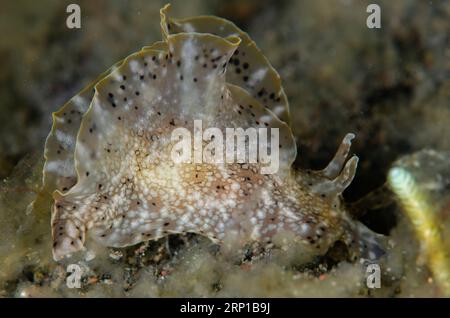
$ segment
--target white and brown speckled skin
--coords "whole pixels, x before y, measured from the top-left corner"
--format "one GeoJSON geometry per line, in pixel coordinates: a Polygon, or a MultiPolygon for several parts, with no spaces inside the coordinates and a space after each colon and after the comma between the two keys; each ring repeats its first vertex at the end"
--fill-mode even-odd
{"type": "MultiPolygon", "coordinates": [[[[62,162],[67,166],[74,165],[76,185],[64,189],[60,188],[62,178],[67,178],[67,173],[59,175],[57,170],[44,170],[55,191],[52,215],[53,254],[56,260],[81,249],[88,234],[106,246],[121,247],[159,238],[172,233],[197,232],[220,244],[231,233],[238,236],[242,244],[253,241],[270,243],[277,234],[283,232],[292,233],[306,254],[323,254],[337,239],[355,245],[356,255],[378,257],[379,248],[374,234],[348,216],[341,206],[341,194],[353,179],[357,164],[356,155],[346,162],[353,134],[348,134],[344,139],[335,157],[327,168],[319,172],[295,171],[290,168],[296,154],[296,146],[288,124],[283,120],[288,114],[288,104],[276,73],[265,58],[246,60],[245,53],[249,56],[261,54],[244,36],[244,47],[238,37],[220,36],[192,32],[169,34],[167,26],[174,21],[167,22],[164,8],[162,21],[164,41],[132,55],[102,77],[95,87],[95,93],[89,108],[82,118],[76,141],[72,130],[65,130],[75,145],[74,155],[59,159],[61,129],[53,129],[47,143],[47,168],[62,162]],[[171,133],[177,126],[193,130],[193,121],[200,119],[205,127],[232,128],[264,127],[278,128],[280,132],[280,169],[278,173],[266,175],[260,173],[260,164],[235,163],[231,164],[175,164],[171,158],[171,133]],[[247,66],[252,88],[240,83],[241,79],[232,79],[233,85],[228,83],[227,70],[231,59],[236,60],[236,51],[247,66]]],[[[62,128],[74,124],[69,115],[60,113],[54,118],[62,128]]],[[[182,28],[186,21],[177,25],[182,28]]],[[[75,98],[71,105],[78,104],[75,98]]]]}

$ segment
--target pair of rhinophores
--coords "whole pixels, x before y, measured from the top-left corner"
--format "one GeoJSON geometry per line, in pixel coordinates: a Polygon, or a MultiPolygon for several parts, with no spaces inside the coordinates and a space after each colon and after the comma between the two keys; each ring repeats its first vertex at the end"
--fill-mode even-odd
{"type": "Polygon", "coordinates": [[[358,158],[354,156],[346,160],[354,134],[347,134],[330,164],[322,171],[301,171],[290,168],[297,154],[295,141],[289,126],[289,105],[278,74],[247,34],[228,21],[217,17],[203,16],[184,19],[173,19],[167,16],[169,5],[161,10],[162,41],[146,47],[117,63],[53,114],[53,126],[46,143],[43,180],[45,190],[53,193],[52,219],[53,253],[55,261],[82,249],[88,236],[106,246],[122,247],[160,238],[169,234],[190,232],[202,234],[218,244],[233,236],[237,249],[249,242],[276,245],[277,237],[287,234],[296,243],[303,254],[322,255],[338,240],[346,243],[352,256],[374,259],[384,253],[379,242],[381,237],[350,217],[341,203],[341,195],[351,182],[355,174],[358,158]],[[280,166],[277,174],[260,174],[260,163],[226,163],[220,164],[190,163],[174,164],[170,157],[172,130],[178,127],[192,128],[194,120],[202,120],[205,127],[217,127],[224,130],[228,127],[266,127],[279,129],[280,166]]]}

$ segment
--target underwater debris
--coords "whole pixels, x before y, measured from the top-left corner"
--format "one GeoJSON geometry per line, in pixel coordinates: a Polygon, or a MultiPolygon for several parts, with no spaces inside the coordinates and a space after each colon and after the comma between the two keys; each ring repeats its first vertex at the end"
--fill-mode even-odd
{"type": "Polygon", "coordinates": [[[423,255],[435,279],[444,295],[450,296],[450,262],[448,244],[444,239],[446,230],[448,233],[448,222],[445,223],[446,216],[439,212],[448,210],[450,205],[450,194],[448,190],[450,183],[450,167],[449,163],[450,153],[442,153],[431,150],[424,150],[413,155],[404,157],[394,163],[388,174],[388,184],[399,200],[402,209],[408,217],[420,243],[423,255]]]}
{"type": "Polygon", "coordinates": [[[325,253],[338,239],[346,243],[354,260],[358,257],[377,259],[383,254],[383,239],[349,216],[341,203],[341,194],[349,185],[355,175],[358,159],[355,155],[346,161],[354,134],[347,134],[330,164],[322,171],[296,171],[290,167],[298,152],[289,125],[289,106],[278,74],[249,37],[229,21],[214,17],[197,17],[179,20],[169,18],[167,5],[161,11],[162,41],[146,47],[116,64],[54,114],[54,124],[46,142],[44,176],[44,188],[53,194],[52,218],[53,254],[56,261],[83,248],[88,236],[106,246],[123,247],[177,233],[193,232],[206,236],[216,243],[233,242],[234,250],[239,250],[246,242],[257,241],[269,247],[295,242],[304,255],[311,257],[325,253]],[[176,127],[192,128],[192,122],[200,118],[206,126],[222,129],[258,127],[278,128],[280,135],[280,168],[277,174],[263,175],[259,173],[262,163],[248,164],[174,164],[170,156],[173,143],[169,136],[176,127]]]}

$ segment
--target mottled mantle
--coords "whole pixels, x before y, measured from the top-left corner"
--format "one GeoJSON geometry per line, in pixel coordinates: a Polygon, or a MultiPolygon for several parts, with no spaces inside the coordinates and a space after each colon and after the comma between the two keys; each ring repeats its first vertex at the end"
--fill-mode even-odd
{"type": "Polygon", "coordinates": [[[237,246],[254,240],[270,245],[281,243],[278,238],[292,237],[307,255],[323,254],[338,239],[347,244],[353,257],[376,258],[383,253],[379,243],[380,237],[350,217],[341,205],[341,194],[354,178],[358,159],[355,155],[346,162],[353,134],[346,135],[332,162],[323,171],[295,171],[290,168],[297,154],[296,145],[289,126],[289,106],[278,74],[249,37],[229,21],[213,17],[197,17],[181,20],[167,18],[168,6],[161,10],[163,41],[147,47],[119,62],[54,114],[54,124],[46,145],[44,176],[44,187],[53,194],[52,223],[53,253],[56,260],[83,248],[87,234],[107,246],[121,247],[159,238],[172,233],[192,232],[202,234],[219,243],[231,238],[237,246]],[[174,164],[169,157],[173,144],[169,136],[175,127],[192,128],[193,120],[201,119],[205,125],[222,129],[229,127],[263,127],[278,128],[280,132],[280,171],[273,175],[260,174],[260,164],[174,164]]]}

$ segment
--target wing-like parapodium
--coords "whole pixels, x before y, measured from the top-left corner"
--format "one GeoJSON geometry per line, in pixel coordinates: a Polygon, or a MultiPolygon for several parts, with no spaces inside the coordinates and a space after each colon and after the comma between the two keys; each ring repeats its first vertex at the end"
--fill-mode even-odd
{"type": "MultiPolygon", "coordinates": [[[[222,37],[237,36],[242,40],[239,46],[235,51],[230,61],[227,73],[227,82],[241,87],[246,90],[264,106],[269,109],[281,120],[289,124],[290,122],[289,104],[281,83],[280,76],[247,33],[238,28],[235,24],[228,20],[213,16],[200,16],[182,19],[176,19],[172,18],[168,15],[170,6],[168,5],[161,10],[161,25],[163,36],[184,32],[193,32],[214,34],[222,37]]],[[[201,57],[203,62],[209,65],[217,64],[213,57],[207,54],[201,57]]]]}
{"type": "MultiPolygon", "coordinates": [[[[97,240],[108,246],[125,246],[160,237],[169,233],[198,232],[218,241],[223,237],[227,222],[236,222],[230,214],[237,205],[245,205],[254,190],[253,183],[262,184],[264,176],[257,170],[270,164],[259,161],[250,165],[221,163],[203,164],[175,164],[172,151],[178,141],[171,138],[175,128],[185,128],[195,134],[195,121],[200,121],[205,129],[212,127],[224,132],[229,128],[265,128],[269,148],[271,144],[271,128],[277,128],[280,137],[271,153],[276,150],[280,153],[277,169],[280,179],[288,173],[296,153],[295,143],[289,126],[262,103],[260,98],[243,87],[227,83],[227,72],[235,59],[235,52],[240,47],[241,37],[230,35],[223,37],[208,33],[182,32],[173,34],[165,34],[165,40],[131,55],[95,85],[95,93],[79,127],[74,154],[76,184],[66,192],[55,191],[52,217],[53,249],[55,260],[83,248],[87,231],[97,240]]],[[[204,148],[212,155],[218,149],[204,148]]],[[[271,71],[270,64],[265,64],[266,71],[271,71]]],[[[247,140],[244,148],[252,147],[247,140]]],[[[279,86],[278,94],[284,94],[279,86]]]]}

